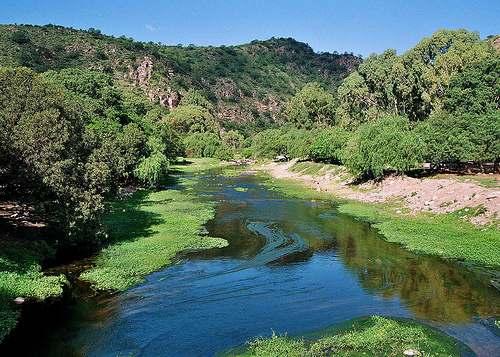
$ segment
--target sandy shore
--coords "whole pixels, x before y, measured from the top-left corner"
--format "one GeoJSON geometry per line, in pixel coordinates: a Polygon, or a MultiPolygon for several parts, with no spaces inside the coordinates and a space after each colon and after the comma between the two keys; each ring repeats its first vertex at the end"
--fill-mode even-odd
{"type": "MultiPolygon", "coordinates": [[[[494,222],[498,218],[500,209],[500,188],[496,187],[485,187],[478,184],[473,180],[453,175],[446,175],[442,178],[415,178],[404,176],[390,176],[379,182],[369,182],[358,185],[351,184],[351,180],[343,168],[331,165],[325,165],[316,175],[310,175],[299,172],[294,172],[290,169],[298,162],[294,160],[284,163],[269,163],[259,167],[276,178],[284,178],[298,180],[306,185],[319,191],[330,192],[336,196],[366,202],[383,202],[400,198],[411,211],[416,212],[426,211],[436,213],[445,213],[463,209],[475,208],[481,206],[481,213],[471,218],[472,222],[478,225],[482,225],[494,222]]],[[[500,175],[486,175],[490,178],[500,184],[500,175]]]]}

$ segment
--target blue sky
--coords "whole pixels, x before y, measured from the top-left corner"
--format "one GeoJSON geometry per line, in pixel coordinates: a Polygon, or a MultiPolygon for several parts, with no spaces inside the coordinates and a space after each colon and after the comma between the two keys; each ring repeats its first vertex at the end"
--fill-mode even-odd
{"type": "Polygon", "coordinates": [[[482,37],[500,32],[500,1],[449,0],[431,1],[375,0],[330,1],[322,0],[225,0],[99,0],[0,0],[0,23],[19,23],[42,24],[51,23],[85,29],[90,27],[99,28],[106,34],[123,35],[139,40],[178,44],[216,45],[245,43],[255,39],[264,39],[274,36],[294,37],[298,40],[309,43],[316,51],[345,51],[366,55],[389,48],[394,48],[401,52],[411,47],[420,39],[441,28],[466,28],[480,33],[482,37]]]}

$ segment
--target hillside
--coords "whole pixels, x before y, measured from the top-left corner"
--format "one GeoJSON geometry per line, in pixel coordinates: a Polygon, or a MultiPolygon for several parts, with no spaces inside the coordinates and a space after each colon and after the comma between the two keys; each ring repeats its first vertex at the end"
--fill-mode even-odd
{"type": "Polygon", "coordinates": [[[226,127],[240,127],[240,123],[251,124],[256,123],[265,124],[273,121],[285,101],[308,82],[316,81],[328,88],[335,89],[343,78],[357,68],[362,59],[351,54],[315,53],[308,45],[289,38],[274,38],[264,41],[253,41],[249,44],[216,47],[176,46],[139,42],[123,37],[117,38],[101,34],[99,30],[91,29],[85,31],[50,25],[43,26],[21,25],[0,25],[0,65],[22,65],[40,72],[48,70],[76,67],[104,71],[113,75],[117,82],[123,85],[134,85],[142,89],[150,99],[170,108],[175,107],[188,89],[194,88],[200,90],[215,104],[218,120],[226,127]]]}

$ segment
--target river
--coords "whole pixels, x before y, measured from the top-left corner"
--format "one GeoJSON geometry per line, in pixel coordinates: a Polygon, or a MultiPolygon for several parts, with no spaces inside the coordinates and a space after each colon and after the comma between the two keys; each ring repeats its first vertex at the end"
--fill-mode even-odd
{"type": "Polygon", "coordinates": [[[27,344],[18,343],[15,349],[17,355],[56,356],[210,356],[240,345],[257,336],[269,336],[272,332],[299,335],[320,330],[349,319],[375,314],[416,319],[436,327],[462,341],[480,356],[500,356],[500,338],[491,318],[500,315],[500,293],[490,285],[486,275],[470,271],[459,264],[414,254],[383,240],[370,225],[337,212],[334,202],[316,201],[288,198],[268,188],[258,176],[247,173],[230,177],[214,174],[206,174],[200,178],[196,190],[202,199],[216,200],[216,217],[205,225],[211,235],[226,238],[230,243],[227,248],[181,256],[177,264],[148,276],[144,283],[120,294],[95,297],[81,294],[75,302],[37,321],[32,321],[21,330],[36,336],[27,344]]]}

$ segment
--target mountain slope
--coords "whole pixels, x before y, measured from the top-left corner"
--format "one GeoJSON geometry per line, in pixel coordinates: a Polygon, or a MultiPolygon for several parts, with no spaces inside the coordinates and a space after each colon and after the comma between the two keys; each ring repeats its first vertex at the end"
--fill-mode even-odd
{"type": "Polygon", "coordinates": [[[0,25],[0,65],[25,66],[40,71],[73,67],[85,68],[112,73],[116,81],[124,85],[133,85],[141,88],[150,99],[170,108],[175,107],[188,89],[194,88],[202,91],[216,106],[217,116],[224,126],[236,126],[242,123],[268,123],[273,121],[283,102],[308,82],[316,81],[331,89],[336,88],[340,81],[357,68],[362,59],[351,54],[315,53],[308,45],[289,38],[274,38],[264,41],[254,41],[245,45],[215,47],[177,46],[166,46],[161,44],[137,42],[125,37],[117,38],[103,35],[97,30],[82,31],[53,25],[40,26],[22,25],[0,25]]]}

